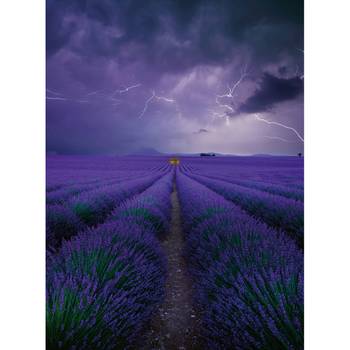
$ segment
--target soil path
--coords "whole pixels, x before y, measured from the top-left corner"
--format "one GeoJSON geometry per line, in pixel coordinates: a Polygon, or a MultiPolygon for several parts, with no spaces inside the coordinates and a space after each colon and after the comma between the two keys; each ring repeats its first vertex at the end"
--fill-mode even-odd
{"type": "Polygon", "coordinates": [[[187,271],[186,262],[183,255],[184,251],[184,240],[181,222],[181,217],[180,206],[177,194],[175,182],[174,187],[171,195],[172,211],[170,231],[165,239],[161,243],[164,252],[168,259],[168,275],[166,283],[166,293],[165,300],[156,313],[151,322],[145,336],[143,345],[138,348],[143,350],[168,349],[186,350],[193,349],[205,349],[201,346],[199,335],[200,321],[199,312],[194,307],[193,298],[192,281],[187,271]]]}

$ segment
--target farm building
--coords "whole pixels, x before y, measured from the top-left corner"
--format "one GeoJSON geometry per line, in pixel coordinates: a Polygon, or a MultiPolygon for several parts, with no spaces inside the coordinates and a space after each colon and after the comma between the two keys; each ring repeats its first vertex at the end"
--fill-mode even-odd
{"type": "Polygon", "coordinates": [[[202,157],[209,156],[209,157],[216,156],[215,153],[200,153],[201,158],[202,157]]]}

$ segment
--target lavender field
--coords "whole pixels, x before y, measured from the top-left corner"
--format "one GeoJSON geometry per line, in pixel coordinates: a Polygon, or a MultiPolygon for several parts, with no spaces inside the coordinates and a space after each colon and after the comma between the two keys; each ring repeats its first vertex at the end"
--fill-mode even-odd
{"type": "Polygon", "coordinates": [[[103,157],[81,156],[47,156],[46,212],[47,284],[46,316],[48,349],[262,349],[303,349],[303,264],[304,200],[303,180],[304,166],[302,157],[178,157],[179,164],[170,164],[170,157],[161,156],[103,157]]]}

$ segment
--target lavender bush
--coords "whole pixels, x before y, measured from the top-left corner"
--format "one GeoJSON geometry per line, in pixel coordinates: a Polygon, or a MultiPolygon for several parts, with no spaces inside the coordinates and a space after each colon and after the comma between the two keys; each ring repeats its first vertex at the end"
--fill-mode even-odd
{"type": "Polygon", "coordinates": [[[261,219],[269,225],[275,228],[282,229],[292,237],[297,242],[299,246],[303,247],[304,215],[304,211],[302,202],[277,196],[264,192],[233,184],[228,183],[223,181],[210,179],[206,177],[195,175],[189,175],[191,177],[232,201],[250,214],[256,218],[261,219]]]}
{"type": "Polygon", "coordinates": [[[170,202],[170,196],[172,189],[172,184],[174,173],[172,172],[163,177],[150,187],[136,197],[126,201],[112,213],[109,220],[113,221],[121,219],[126,219],[143,225],[150,226],[157,232],[162,234],[168,231],[169,227],[171,203],[170,202]]]}
{"type": "Polygon", "coordinates": [[[188,158],[184,158],[181,164],[181,168],[186,172],[191,172],[195,174],[209,176],[222,176],[226,179],[244,181],[249,181],[263,183],[270,185],[282,186],[286,188],[293,188],[303,190],[304,167],[302,158],[292,157],[241,157],[216,157],[203,159],[196,157],[188,158]]]}
{"type": "Polygon", "coordinates": [[[164,291],[165,262],[152,232],[148,228],[147,232],[139,226],[126,221],[117,221],[80,234],[70,241],[64,242],[59,254],[49,255],[47,267],[47,345],[48,349],[124,349],[134,339],[143,323],[148,320],[156,304],[162,300],[164,291]]]}
{"type": "Polygon", "coordinates": [[[49,253],[47,272],[47,344],[50,349],[125,349],[131,344],[164,295],[165,261],[156,238],[157,233],[165,229],[168,225],[170,213],[170,194],[172,185],[173,173],[169,173],[139,195],[129,200],[114,212],[109,222],[101,225],[94,229],[81,233],[70,241],[64,242],[58,254],[49,253]]]}
{"type": "Polygon", "coordinates": [[[304,194],[302,190],[298,189],[292,189],[284,185],[280,185],[276,184],[263,182],[248,180],[241,180],[230,176],[217,174],[213,175],[206,175],[205,172],[201,173],[194,173],[196,174],[205,176],[211,178],[225,181],[231,183],[246,187],[255,189],[277,195],[296,200],[303,201],[304,199],[304,194]]]}
{"type": "Polygon", "coordinates": [[[71,185],[61,186],[59,189],[51,191],[46,195],[46,204],[58,204],[63,203],[72,197],[91,190],[95,190],[101,188],[105,186],[118,185],[123,185],[124,182],[132,180],[141,179],[150,175],[150,173],[141,175],[134,175],[133,176],[131,172],[129,175],[124,174],[118,177],[114,177],[106,179],[103,177],[99,180],[80,183],[76,183],[71,185]]]}
{"type": "Polygon", "coordinates": [[[46,241],[48,246],[54,247],[58,246],[63,239],[69,239],[78,232],[83,230],[87,228],[87,225],[83,223],[81,219],[72,211],[68,208],[62,205],[48,205],[46,209],[46,241]]]}
{"type": "Polygon", "coordinates": [[[238,207],[230,203],[204,186],[181,174],[177,175],[177,183],[186,230],[187,256],[195,282],[199,304],[204,310],[203,327],[209,349],[303,349],[303,255],[291,239],[249,216],[238,207]]]}
{"type": "Polygon", "coordinates": [[[79,232],[83,228],[89,226],[93,226],[103,222],[111,211],[120,203],[130,197],[144,190],[163,175],[158,174],[142,178],[125,182],[121,184],[106,186],[86,192],[74,197],[64,204],[48,206],[46,211],[47,217],[47,225],[46,223],[48,242],[49,245],[54,245],[61,242],[63,238],[68,238],[79,232]]]}

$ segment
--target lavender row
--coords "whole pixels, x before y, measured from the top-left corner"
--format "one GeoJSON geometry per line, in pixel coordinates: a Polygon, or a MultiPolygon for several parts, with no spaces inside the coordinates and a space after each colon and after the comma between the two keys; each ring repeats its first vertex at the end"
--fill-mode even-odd
{"type": "Polygon", "coordinates": [[[255,182],[262,183],[267,185],[282,186],[286,188],[303,188],[303,178],[299,175],[289,176],[284,173],[288,170],[274,169],[270,169],[267,165],[263,172],[260,176],[259,174],[262,170],[258,168],[251,167],[241,168],[235,168],[220,166],[222,167],[211,167],[203,165],[201,168],[194,169],[189,172],[193,172],[204,175],[216,176],[218,175],[235,180],[242,180],[255,182]]]}
{"type": "MultiPolygon", "coordinates": [[[[91,190],[95,190],[104,186],[115,185],[124,181],[128,181],[141,178],[147,176],[151,175],[151,173],[146,174],[148,175],[142,174],[144,175],[137,175],[137,176],[130,174],[127,177],[124,173],[123,177],[115,178],[104,179],[90,183],[76,184],[72,185],[64,186],[56,190],[47,193],[46,198],[46,203],[50,205],[53,204],[59,204],[74,196],[78,195],[84,192],[91,190]]],[[[158,174],[162,174],[159,171],[158,174]]]]}
{"type": "Polygon", "coordinates": [[[180,173],[177,177],[177,186],[185,225],[187,253],[190,269],[194,279],[199,305],[203,310],[203,334],[210,349],[303,349],[303,257],[301,252],[290,238],[270,228],[249,216],[239,208],[206,187],[180,173]]]}
{"type": "Polygon", "coordinates": [[[166,158],[162,157],[157,158],[153,157],[106,157],[100,156],[96,157],[76,156],[48,156],[46,161],[47,173],[47,191],[55,190],[62,187],[72,185],[79,183],[94,181],[107,180],[114,177],[137,176],[144,176],[149,175],[155,172],[169,170],[169,165],[166,158]]]}
{"type": "Polygon", "coordinates": [[[173,173],[169,173],[136,197],[125,202],[118,210],[114,211],[109,222],[80,234],[69,241],[64,242],[58,254],[54,255],[49,254],[47,273],[47,347],[52,350],[59,349],[128,349],[139,334],[140,330],[149,320],[157,305],[163,301],[166,270],[166,263],[156,238],[169,224],[170,208],[170,196],[173,173]]]}
{"type": "Polygon", "coordinates": [[[107,186],[83,193],[74,197],[63,204],[48,205],[46,209],[46,219],[47,243],[49,246],[56,247],[60,245],[62,239],[68,239],[79,232],[89,227],[94,226],[103,222],[116,206],[128,198],[144,190],[151,185],[163,175],[153,175],[139,179],[129,181],[116,185],[107,186]]]}
{"type": "Polygon", "coordinates": [[[80,185],[87,185],[115,179],[115,180],[140,177],[152,174],[162,170],[144,171],[116,171],[76,170],[72,173],[63,169],[58,173],[48,170],[47,176],[47,181],[46,192],[49,193],[53,191],[67,189],[73,186],[80,185]]]}
{"type": "Polygon", "coordinates": [[[109,218],[109,221],[122,220],[127,219],[138,224],[139,220],[142,224],[147,223],[156,230],[159,234],[163,234],[169,231],[168,225],[170,221],[171,204],[169,200],[173,184],[174,172],[172,171],[163,177],[146,190],[135,197],[130,199],[123,203],[113,212],[109,218]]]}
{"type": "Polygon", "coordinates": [[[302,201],[303,203],[304,199],[304,191],[299,188],[295,187],[290,187],[283,185],[274,184],[266,183],[255,181],[250,181],[232,180],[232,182],[242,186],[248,187],[267,192],[272,194],[281,196],[292,199],[302,201]]]}
{"type": "Polygon", "coordinates": [[[301,248],[303,246],[304,218],[304,211],[302,202],[289,199],[246,187],[228,183],[223,181],[210,179],[206,177],[195,175],[188,175],[192,178],[198,181],[238,205],[254,217],[262,220],[272,227],[283,230],[293,238],[301,248]]]}
{"type": "MultiPolygon", "coordinates": [[[[111,171],[91,169],[68,169],[64,168],[58,169],[54,169],[48,168],[47,171],[46,187],[47,192],[60,188],[77,184],[85,184],[97,182],[102,180],[106,180],[125,176],[126,171],[111,171]]],[[[138,172],[127,172],[133,175],[141,175],[146,172],[136,171],[138,172]]]]}
{"type": "Polygon", "coordinates": [[[61,186],[59,189],[48,192],[46,196],[46,205],[57,204],[62,203],[68,199],[83,192],[99,188],[100,187],[115,184],[121,181],[119,180],[113,179],[108,181],[102,180],[86,183],[79,183],[65,186],[61,186]]]}
{"type": "Polygon", "coordinates": [[[194,175],[201,175],[212,178],[220,180],[239,185],[245,187],[251,188],[277,195],[296,200],[303,201],[304,199],[304,192],[301,190],[288,188],[287,186],[275,184],[256,181],[246,180],[241,180],[228,176],[216,174],[211,174],[209,175],[204,172],[202,173],[194,173],[194,175]]]}
{"type": "Polygon", "coordinates": [[[181,162],[182,166],[186,166],[189,171],[193,171],[207,175],[223,175],[240,180],[247,180],[270,183],[287,187],[296,187],[303,188],[304,166],[302,158],[294,157],[208,157],[204,158],[194,157],[187,157],[181,162]]]}

